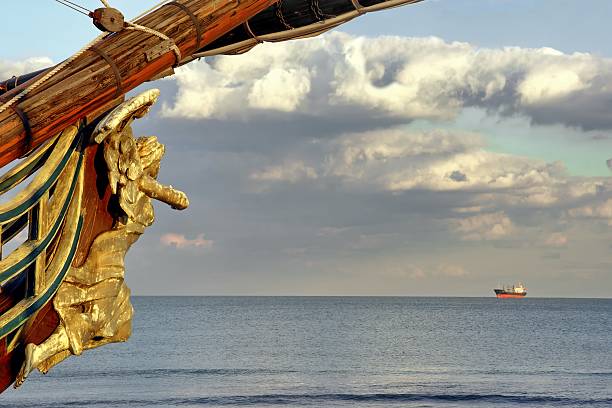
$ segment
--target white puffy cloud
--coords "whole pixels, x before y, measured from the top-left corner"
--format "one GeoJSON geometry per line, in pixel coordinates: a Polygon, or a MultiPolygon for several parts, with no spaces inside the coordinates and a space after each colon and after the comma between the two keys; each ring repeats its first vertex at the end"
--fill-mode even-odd
{"type": "Polygon", "coordinates": [[[318,179],[317,171],[313,168],[306,165],[301,159],[296,161],[286,161],[279,165],[269,166],[263,169],[250,174],[250,179],[259,182],[279,182],[283,181],[293,183],[308,179],[318,179]]]}
{"type": "Polygon", "coordinates": [[[528,234],[530,241],[542,247],[560,248],[566,246],[570,239],[565,234],[550,232],[558,227],[555,220],[601,219],[612,224],[612,199],[604,201],[612,195],[612,179],[603,177],[571,177],[560,162],[550,163],[530,158],[487,151],[484,139],[477,134],[439,130],[416,131],[404,126],[373,131],[345,134],[329,140],[320,140],[299,145],[277,164],[272,163],[264,167],[252,170],[249,180],[254,186],[253,190],[263,192],[282,190],[286,184],[308,183],[335,191],[339,189],[352,193],[377,194],[383,196],[424,193],[445,195],[444,200],[436,204],[436,208],[447,208],[440,217],[462,241],[493,241],[522,239],[528,234]],[[528,217],[536,217],[543,220],[535,222],[528,217]]]}
{"type": "Polygon", "coordinates": [[[10,79],[13,76],[17,76],[36,71],[53,65],[52,59],[45,57],[33,57],[20,61],[0,60],[0,80],[10,79]]]}
{"type": "Polygon", "coordinates": [[[486,213],[455,220],[455,228],[458,233],[461,234],[463,239],[469,241],[489,241],[498,240],[506,237],[515,231],[515,226],[507,215],[503,212],[497,212],[495,213],[486,213]]]}
{"type": "MultiPolygon", "coordinates": [[[[596,73],[591,67],[587,66],[587,60],[582,61],[573,61],[569,66],[559,65],[546,65],[537,67],[525,77],[518,87],[519,94],[522,102],[527,105],[534,104],[540,104],[556,100],[567,96],[575,92],[583,91],[589,87],[590,82],[596,73]]],[[[558,55],[562,56],[562,54],[553,53],[553,55],[558,55]]]]}
{"type": "Polygon", "coordinates": [[[552,173],[559,170],[557,166],[513,156],[484,151],[484,142],[476,135],[463,132],[452,132],[440,130],[424,132],[414,132],[399,128],[344,135],[330,145],[331,152],[325,158],[324,166],[326,174],[344,178],[347,182],[372,183],[387,191],[402,191],[420,189],[438,191],[475,190],[482,189],[486,191],[529,186],[550,178],[552,173]]]}
{"type": "MultiPolygon", "coordinates": [[[[482,211],[496,206],[549,208],[556,206],[570,208],[586,200],[595,199],[606,192],[612,191],[612,181],[604,178],[569,178],[562,163],[550,163],[529,158],[487,151],[483,139],[476,134],[438,130],[426,131],[414,131],[401,127],[382,130],[345,134],[334,139],[310,144],[311,150],[297,149],[280,163],[254,170],[249,177],[253,183],[265,183],[267,187],[279,182],[297,183],[301,181],[338,182],[346,189],[398,193],[413,190],[441,192],[469,192],[473,194],[473,207],[482,211]]],[[[456,212],[480,212],[457,207],[456,212]]]]}
{"type": "Polygon", "coordinates": [[[249,107],[256,109],[266,109],[287,112],[295,111],[306,97],[311,88],[309,72],[303,68],[293,68],[289,69],[273,68],[263,77],[254,81],[248,97],[249,107]]]}
{"type": "Polygon", "coordinates": [[[612,60],[588,54],[577,53],[568,55],[549,48],[533,49],[516,48],[482,49],[466,43],[448,42],[435,38],[380,37],[366,38],[335,32],[315,39],[277,44],[264,44],[244,55],[214,57],[203,63],[182,67],[177,73],[178,94],[174,103],[164,107],[164,114],[173,117],[204,118],[252,117],[262,110],[328,116],[350,111],[377,117],[394,118],[407,121],[415,119],[451,119],[467,107],[476,107],[505,114],[522,114],[539,123],[559,123],[587,128],[611,128],[612,122],[609,111],[612,94],[612,60]]]}
{"type": "Polygon", "coordinates": [[[199,234],[196,238],[192,239],[188,239],[184,234],[174,233],[167,233],[160,236],[160,241],[164,246],[173,247],[179,249],[202,248],[208,248],[213,247],[214,241],[206,239],[205,238],[204,234],[199,234]]]}

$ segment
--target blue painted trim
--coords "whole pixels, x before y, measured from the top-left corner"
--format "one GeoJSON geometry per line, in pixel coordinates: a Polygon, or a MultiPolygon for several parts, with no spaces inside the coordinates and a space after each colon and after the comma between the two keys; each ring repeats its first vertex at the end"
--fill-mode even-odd
{"type": "Polygon", "coordinates": [[[75,190],[83,160],[83,155],[81,152],[79,159],[67,198],[63,205],[59,215],[54,225],[45,238],[41,241],[40,245],[36,246],[29,254],[14,265],[6,270],[0,273],[0,282],[2,284],[11,279],[36,260],[36,259],[50,244],[63,223],[75,190]]]}
{"type": "Polygon", "coordinates": [[[44,307],[47,303],[56,293],[67,274],[74,258],[76,254],[84,220],[82,215],[80,217],[77,225],[77,229],[70,250],[69,255],[60,272],[47,291],[40,296],[35,302],[25,309],[25,310],[2,327],[0,327],[0,340],[13,331],[17,329],[38,311],[44,307]]]}
{"type": "Polygon", "coordinates": [[[14,208],[4,213],[0,213],[0,225],[17,217],[27,211],[38,202],[43,195],[53,186],[59,177],[79,143],[82,135],[78,133],[72,143],[71,146],[66,153],[59,164],[49,178],[41,188],[34,193],[30,199],[14,208]]]}
{"type": "Polygon", "coordinates": [[[18,172],[0,184],[0,194],[4,193],[12,188],[27,178],[43,166],[45,162],[51,154],[52,151],[57,143],[57,139],[53,144],[54,145],[48,147],[46,151],[39,157],[35,160],[30,163],[18,172]]]}

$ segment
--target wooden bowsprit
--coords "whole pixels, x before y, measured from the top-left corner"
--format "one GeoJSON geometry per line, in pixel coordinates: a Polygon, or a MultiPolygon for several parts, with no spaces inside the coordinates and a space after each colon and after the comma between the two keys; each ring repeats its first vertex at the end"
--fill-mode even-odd
{"type": "Polygon", "coordinates": [[[39,76],[4,94],[0,100],[0,132],[0,167],[28,153],[67,127],[86,117],[100,113],[114,105],[117,98],[141,84],[180,64],[179,55],[186,58],[272,4],[276,0],[221,0],[217,1],[201,0],[179,0],[167,3],[134,22],[138,28],[124,29],[119,32],[108,34],[88,50],[84,52],[35,89],[10,106],[5,104],[38,80],[39,76]],[[164,41],[156,32],[168,38],[164,41]]]}

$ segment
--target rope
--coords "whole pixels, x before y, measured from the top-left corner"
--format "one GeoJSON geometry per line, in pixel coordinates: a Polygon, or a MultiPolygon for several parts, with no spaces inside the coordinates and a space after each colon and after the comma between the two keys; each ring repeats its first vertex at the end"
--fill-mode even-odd
{"type": "MultiPolygon", "coordinates": [[[[9,100],[0,106],[0,114],[32,92],[54,76],[60,71],[95,45],[102,39],[106,37],[107,33],[103,33],[90,42],[70,57],[57,65],[43,76],[9,100]]],[[[137,24],[133,22],[125,22],[129,26],[125,29],[139,30],[151,34],[168,41],[172,42],[171,50],[175,53],[177,64],[182,60],[181,52],[172,39],[164,34],[152,29],[137,24]]],[[[165,0],[138,16],[133,21],[164,5],[169,0],[165,0]]],[[[109,4],[104,0],[100,0],[104,3],[109,4]]],[[[65,2],[70,0],[61,0],[65,2]]]]}
{"type": "Polygon", "coordinates": [[[126,30],[135,30],[145,32],[152,35],[156,36],[166,41],[172,42],[170,48],[174,53],[176,58],[177,65],[182,59],[182,55],[180,50],[172,39],[166,35],[160,32],[150,28],[131,22],[126,22],[127,25],[126,30]]]}
{"type": "Polygon", "coordinates": [[[53,0],[56,1],[56,2],[84,15],[89,16],[90,10],[71,1],[67,0],[53,0]]]}
{"type": "Polygon", "coordinates": [[[111,7],[107,0],[101,0],[102,4],[107,8],[111,8],[111,7]]]}
{"type": "Polygon", "coordinates": [[[282,4],[283,0],[281,0],[276,3],[276,7],[275,14],[281,24],[288,30],[292,30],[293,28],[292,26],[287,23],[283,15],[282,8],[282,4]]]}
{"type": "Polygon", "coordinates": [[[351,0],[352,3],[356,11],[361,15],[367,13],[362,9],[364,8],[359,2],[359,0],[351,0]]]}
{"type": "Polygon", "coordinates": [[[248,19],[247,21],[245,21],[244,25],[247,31],[251,36],[254,39],[259,43],[263,43],[263,40],[260,40],[259,38],[254,32],[250,26],[249,21],[248,19]]]}
{"type": "Polygon", "coordinates": [[[320,7],[319,0],[311,0],[311,9],[315,15],[316,18],[320,21],[322,21],[326,19],[336,17],[333,15],[329,15],[331,14],[324,13],[320,7]]]}
{"type": "Polygon", "coordinates": [[[73,61],[89,50],[89,48],[93,46],[108,34],[104,33],[97,37],[77,52],[67,59],[56,66],[42,77],[5,103],[0,106],[0,114],[13,105],[22,99],[35,89],[39,87],[55,75],[73,61]]]}

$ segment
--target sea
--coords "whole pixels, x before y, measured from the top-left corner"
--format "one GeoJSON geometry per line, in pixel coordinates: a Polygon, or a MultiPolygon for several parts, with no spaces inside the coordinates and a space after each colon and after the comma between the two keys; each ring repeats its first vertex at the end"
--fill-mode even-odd
{"type": "Polygon", "coordinates": [[[21,390],[9,390],[0,396],[0,406],[15,407],[361,407],[612,407],[612,300],[563,299],[427,298],[405,297],[137,297],[133,301],[136,312],[132,338],[128,343],[111,345],[68,360],[45,375],[33,373],[21,390]]]}

